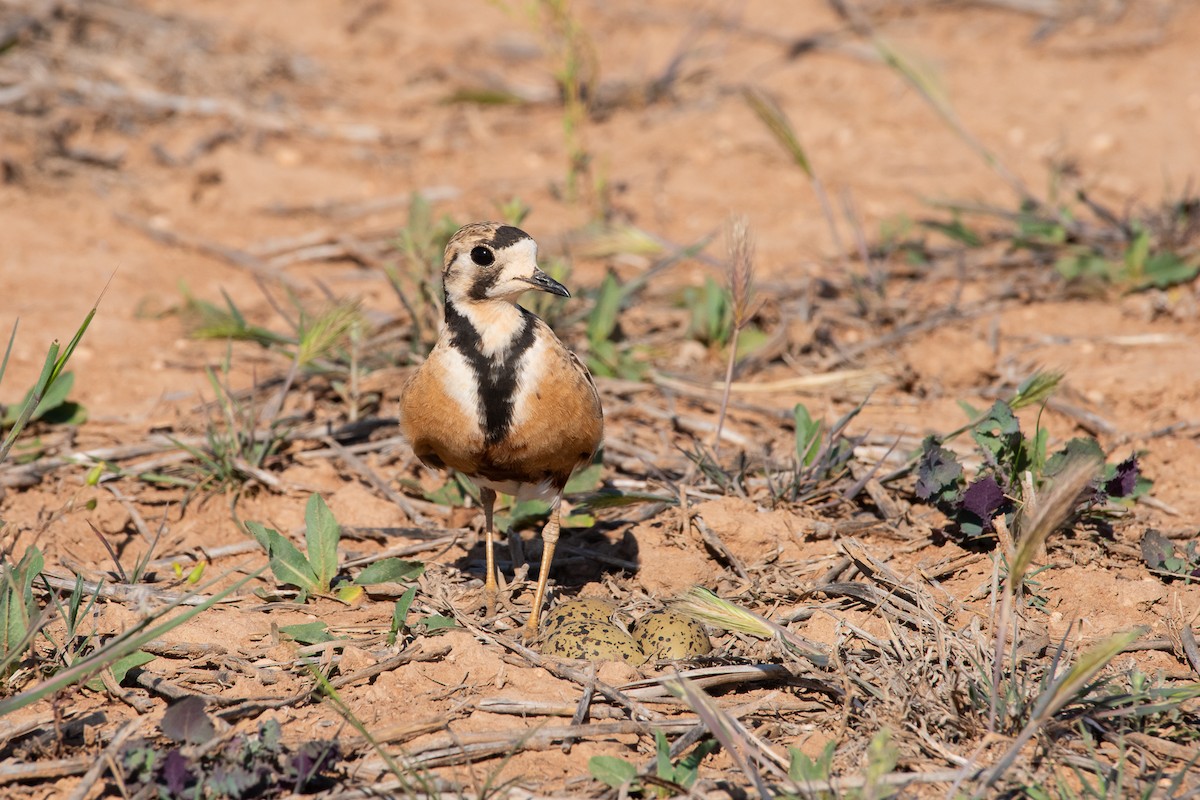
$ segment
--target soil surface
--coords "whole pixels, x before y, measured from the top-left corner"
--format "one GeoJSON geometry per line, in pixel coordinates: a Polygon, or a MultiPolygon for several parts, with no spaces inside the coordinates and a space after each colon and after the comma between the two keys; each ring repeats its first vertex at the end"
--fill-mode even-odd
{"type": "MultiPolygon", "coordinates": [[[[1148,571],[1138,544],[1151,527],[1185,546],[1200,524],[1200,282],[1144,290],[1066,283],[1048,262],[1003,241],[967,249],[919,222],[953,219],[945,203],[1018,211],[1021,191],[1088,216],[1076,192],[1122,219],[1151,214],[1186,196],[1200,172],[1200,6],[1179,1],[1064,5],[1046,18],[987,3],[865,3],[844,20],[826,3],[574,2],[590,108],[573,135],[564,133],[562,28],[525,5],[481,1],[7,3],[0,8],[0,79],[0,332],[20,320],[0,399],[15,404],[38,375],[50,341],[67,341],[99,297],[98,311],[69,366],[86,423],[35,425],[0,472],[3,547],[13,560],[36,544],[51,574],[114,582],[114,557],[129,572],[155,541],[142,587],[99,600],[91,615],[101,637],[124,631],[184,586],[172,568],[205,562],[209,594],[267,561],[238,520],[258,520],[303,544],[305,501],[319,491],[344,529],[341,560],[398,554],[427,563],[410,618],[457,615],[459,627],[439,633],[416,627],[385,644],[400,586],[380,586],[351,604],[320,596],[303,603],[267,573],[156,642],[142,674],[164,678],[170,690],[135,676],[105,690],[70,688],[0,720],[0,778],[14,797],[121,794],[111,774],[83,774],[131,720],[134,740],[161,741],[160,717],[175,695],[200,695],[227,736],[278,720],[286,743],[339,739],[342,757],[326,788],[333,794],[392,780],[385,764],[329,702],[312,696],[309,662],[340,677],[339,699],[390,752],[411,758],[433,788],[599,796],[587,764],[596,754],[649,763],[655,740],[609,697],[572,747],[539,732],[568,725],[591,673],[544,667],[515,643],[533,590],[517,567],[541,553],[535,527],[499,551],[507,584],[497,618],[484,619],[480,514],[415,461],[395,428],[399,389],[424,347],[386,272],[411,268],[400,243],[418,193],[457,223],[496,218],[518,197],[543,257],[568,265],[573,300],[540,305],[572,348],[587,355],[590,304],[605,276],[649,280],[620,315],[618,344],[644,365],[639,373],[598,379],[607,415],[603,486],[662,495],[674,503],[599,510],[595,526],[567,530],[552,573],[555,596],[610,595],[635,616],[700,584],[781,622],[813,606],[791,629],[835,650],[852,625],[886,639],[890,623],[865,606],[803,594],[848,553],[864,553],[947,606],[947,625],[990,630],[994,548],[966,541],[902,479],[878,488],[884,497],[776,502],[763,482],[725,491],[687,458],[712,440],[727,352],[689,334],[689,294],[724,278],[728,218],[744,214],[755,241],[756,320],[768,343],[741,363],[717,461],[736,474],[739,459],[785,461],[794,450],[793,405],[830,424],[866,401],[848,429],[862,475],[891,472],[926,434],[944,434],[969,421],[960,403],[986,408],[1040,368],[1065,374],[1051,404],[1020,411],[1023,429],[1046,428],[1053,450],[1074,436],[1095,436],[1113,463],[1135,452],[1153,490],[1104,527],[1056,532],[1038,561],[1039,614],[1028,623],[1073,652],[1099,637],[1144,626],[1143,639],[1178,639],[1200,609],[1200,589],[1148,571]],[[279,413],[290,438],[238,491],[199,492],[137,475],[197,476],[168,438],[195,443],[225,424],[209,369],[253,417],[275,400],[291,363],[285,348],[199,337],[187,298],[237,308],[249,323],[283,334],[339,297],[358,301],[364,326],[357,404],[338,393],[346,375],[319,363],[297,375],[279,413]],[[748,86],[771,96],[793,124],[829,205],[746,102],[748,86]],[[279,627],[323,620],[335,644],[297,645],[279,627]],[[890,231],[928,245],[922,262],[879,249],[890,231]],[[597,233],[632,226],[654,238],[649,247],[597,233]],[[13,764],[67,764],[17,782],[13,764]],[[893,51],[920,76],[914,84],[879,54],[893,51]],[[571,147],[586,154],[573,192],[568,179],[571,147]],[[111,465],[99,485],[86,477],[101,459],[111,465]],[[835,380],[814,388],[794,379],[826,374],[835,380]]],[[[792,680],[712,691],[780,756],[840,742],[834,775],[860,775],[874,728],[848,732],[841,703],[792,680]]],[[[996,761],[972,734],[933,748],[901,724],[899,769],[922,773],[996,761]]],[[[1195,680],[1181,649],[1126,652],[1111,667],[1195,680]]],[[[737,793],[747,780],[725,748],[702,765],[702,790],[737,793]]],[[[721,659],[782,663],[778,649],[713,630],[721,659]]],[[[664,670],[605,663],[590,678],[617,687],[664,670]]],[[[8,677],[10,697],[49,675],[31,666],[8,677]]],[[[672,739],[696,720],[684,705],[659,703],[652,713],[680,717],[672,739]]],[[[999,217],[960,216],[979,231],[1004,230],[999,217]]],[[[981,460],[964,437],[952,446],[976,469],[981,460]]],[[[406,299],[419,315],[429,306],[408,284],[406,299]]],[[[908,791],[944,795],[949,780],[908,791]]]]}

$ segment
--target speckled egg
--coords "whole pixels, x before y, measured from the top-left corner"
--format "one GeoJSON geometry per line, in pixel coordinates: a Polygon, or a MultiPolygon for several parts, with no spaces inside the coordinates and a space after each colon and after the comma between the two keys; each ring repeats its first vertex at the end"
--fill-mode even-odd
{"type": "Polygon", "coordinates": [[[647,614],[635,622],[631,634],[648,659],[684,659],[708,654],[713,648],[702,624],[672,610],[662,609],[647,614]]]}
{"type": "Polygon", "coordinates": [[[619,660],[635,665],[644,663],[646,658],[632,637],[620,628],[606,620],[585,619],[563,622],[547,635],[542,648],[543,653],[564,659],[582,659],[592,661],[610,661],[619,660]]]}
{"type": "Polygon", "coordinates": [[[561,626],[571,622],[594,621],[610,623],[617,609],[613,603],[599,598],[578,598],[560,604],[551,609],[545,616],[542,629],[543,636],[548,636],[561,626]]]}

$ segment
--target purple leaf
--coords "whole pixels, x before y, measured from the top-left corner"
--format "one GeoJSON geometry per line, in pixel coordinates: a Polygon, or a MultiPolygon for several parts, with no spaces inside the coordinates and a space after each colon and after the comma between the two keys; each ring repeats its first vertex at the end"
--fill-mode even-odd
{"type": "Polygon", "coordinates": [[[978,518],[982,523],[983,532],[991,530],[993,518],[1006,501],[1004,494],[994,477],[986,476],[978,479],[967,487],[962,497],[962,509],[978,518]]]}
{"type": "Polygon", "coordinates": [[[188,767],[190,760],[177,749],[172,749],[165,758],[162,767],[162,777],[171,796],[179,796],[183,794],[185,788],[192,781],[192,774],[188,767]]]}
{"type": "Polygon", "coordinates": [[[1121,498],[1130,496],[1134,491],[1140,472],[1136,455],[1132,455],[1117,465],[1114,476],[1104,484],[1104,492],[1111,497],[1121,498]]]}

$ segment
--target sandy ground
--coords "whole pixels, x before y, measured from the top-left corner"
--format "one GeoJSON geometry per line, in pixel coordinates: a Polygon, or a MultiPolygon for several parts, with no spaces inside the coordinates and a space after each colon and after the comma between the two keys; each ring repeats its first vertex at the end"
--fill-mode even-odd
{"type": "MultiPolygon", "coordinates": [[[[935,204],[950,201],[1016,209],[1017,195],[921,96],[822,3],[575,3],[577,18],[591,45],[599,97],[613,104],[579,132],[599,191],[564,200],[567,154],[555,71],[562,62],[557,41],[522,4],[209,0],[201,3],[107,3],[45,17],[0,56],[0,331],[21,320],[0,401],[13,403],[36,376],[49,341],[68,338],[99,296],[99,311],[71,365],[89,421],[75,429],[39,428],[46,455],[203,433],[213,395],[205,370],[232,353],[231,384],[240,389],[286,372],[287,361],[253,344],[195,340],[179,312],[185,293],[219,304],[224,291],[253,323],[284,329],[266,294],[284,304],[287,290],[315,308],[325,293],[357,299],[377,330],[401,330],[409,321],[379,267],[389,256],[354,259],[355,242],[385,243],[407,223],[410,194],[428,191],[436,211],[462,222],[497,217],[499,205],[517,196],[533,210],[522,226],[542,242],[542,253],[571,259],[571,288],[584,296],[610,271],[630,280],[650,265],[644,256],[589,257],[577,233],[601,212],[681,246],[718,233],[703,253],[658,274],[622,323],[630,340],[646,337],[660,372],[716,381],[724,371],[722,354],[687,341],[682,288],[701,285],[723,253],[720,232],[731,214],[746,215],[754,232],[762,324],[783,344],[738,379],[769,384],[829,369],[838,354],[890,331],[898,308],[912,321],[958,308],[942,320],[847,360],[886,377],[853,425],[875,445],[947,431],[965,422],[960,399],[981,407],[1039,367],[1065,372],[1061,402],[1039,418],[1055,442],[1094,433],[1115,459],[1138,450],[1156,502],[1132,507],[1106,542],[1084,532],[1051,543],[1041,585],[1048,636],[1094,637],[1145,624],[1157,637],[1200,607],[1195,588],[1160,581],[1136,557],[1148,526],[1186,537],[1200,515],[1200,357],[1197,283],[1137,293],[1071,291],[1049,274],[972,256],[911,271],[888,261],[887,302],[848,322],[846,294],[826,304],[822,285],[845,286],[857,239],[944,214],[935,204]],[[811,185],[742,99],[747,85],[769,93],[792,120],[840,221],[835,240],[811,185]],[[272,243],[337,243],[330,259],[270,262],[272,243]],[[447,102],[459,92],[506,91],[527,99],[518,105],[447,102]],[[662,97],[645,89],[675,64],[675,80],[662,97]]],[[[1075,188],[1124,215],[1180,199],[1200,173],[1200,6],[1150,1],[1050,20],[979,5],[910,2],[866,7],[876,35],[928,77],[932,93],[1033,194],[1071,204],[1075,188]]],[[[420,658],[342,690],[347,704],[369,726],[416,752],[448,737],[511,729],[521,718],[488,712],[482,701],[500,696],[575,705],[579,688],[462,629],[416,641],[420,658]]],[[[303,605],[238,603],[205,614],[171,634],[178,641],[226,643],[221,681],[194,676],[200,694],[241,698],[298,692],[309,679],[273,628],[319,618],[360,643],[342,653],[347,665],[377,663],[392,599],[375,596],[349,608],[326,598],[303,605]]],[[[575,534],[554,575],[561,594],[614,592],[634,605],[672,597],[695,583],[744,590],[671,510],[648,519],[608,511],[596,531],[575,534]],[[591,551],[637,568],[597,565],[591,551]]],[[[66,466],[0,497],[6,547],[17,554],[36,543],[56,570],[98,576],[113,568],[91,525],[130,563],[147,548],[130,512],[107,488],[83,485],[86,466],[66,466]]],[[[423,540],[390,499],[335,459],[301,456],[324,445],[297,441],[278,465],[279,488],[246,492],[236,515],[297,533],[309,491],[321,491],[343,526],[392,532],[343,542],[346,558],[423,540]]],[[[836,541],[811,533],[824,514],[807,506],[766,509],[760,498],[695,499],[695,511],[758,576],[784,571],[783,587],[815,579],[841,552],[836,541]]],[[[601,380],[610,422],[606,480],[628,475],[628,445],[663,453],[639,478],[674,469],[695,433],[673,416],[714,420],[716,406],[649,382],[640,390],[601,380]],[[669,408],[666,425],[640,408],[669,408]]],[[[436,773],[466,786],[494,775],[542,793],[599,791],[587,778],[587,757],[607,752],[644,762],[653,741],[627,732],[436,773]]],[[[247,541],[221,495],[180,507],[182,492],[128,479],[115,483],[151,525],[167,520],[155,556],[166,560],[247,541]]],[[[830,422],[863,399],[860,389],[747,395],[727,424],[752,455],[786,446],[791,431],[778,420],[799,400],[830,422]]],[[[903,575],[971,553],[955,541],[923,536],[945,520],[907,496],[903,522],[867,528],[858,539],[903,575]]],[[[478,604],[481,546],[471,531],[431,552],[421,596],[429,609],[478,604]]],[[[339,734],[358,744],[327,704],[294,705],[234,723],[247,728],[273,716],[293,741],[339,734]]],[[[372,413],[391,419],[409,356],[395,336],[364,383],[381,398],[372,413]]],[[[397,443],[363,457],[395,490],[401,478],[440,485],[397,443]]],[[[287,408],[311,421],[345,418],[317,378],[298,386],[287,408]]],[[[836,729],[802,716],[773,728],[775,741],[816,753],[836,729]]],[[[992,571],[982,556],[941,584],[958,601],[977,600],[992,571]]],[[[108,730],[136,711],[97,692],[75,692],[67,705],[104,711],[108,730]]],[[[139,612],[111,601],[98,613],[102,630],[119,631],[139,612]]],[[[78,776],[23,784],[24,797],[56,796],[79,783],[78,776]]],[[[1167,652],[1138,653],[1141,668],[1182,674],[1187,666],[1167,652]]],[[[804,635],[828,645],[838,635],[832,622],[815,616],[804,635]]],[[[787,691],[747,690],[735,703],[794,701],[787,691]]],[[[584,324],[565,313],[564,339],[585,350],[584,324]]],[[[454,529],[477,524],[474,511],[453,511],[436,523],[454,529]]],[[[781,590],[774,607],[782,617],[804,604],[781,590]]],[[[11,716],[14,723],[52,713],[44,702],[11,716]]],[[[507,624],[524,618],[530,593],[520,591],[507,624]]],[[[373,780],[364,754],[346,784],[373,780]]],[[[613,685],[636,676],[610,664],[604,674],[613,685]]],[[[10,742],[4,757],[39,755],[10,742]]],[[[15,19],[20,4],[5,4],[0,19],[15,19]]]]}

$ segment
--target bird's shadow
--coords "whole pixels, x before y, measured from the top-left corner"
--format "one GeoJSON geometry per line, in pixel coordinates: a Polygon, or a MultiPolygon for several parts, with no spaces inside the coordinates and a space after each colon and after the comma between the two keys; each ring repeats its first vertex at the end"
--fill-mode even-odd
{"type": "MultiPolygon", "coordinates": [[[[638,544],[630,529],[615,537],[613,533],[623,527],[615,522],[598,521],[588,528],[564,528],[560,534],[550,573],[555,585],[569,593],[589,583],[603,580],[606,575],[636,574],[640,568],[638,544]]],[[[524,563],[529,565],[527,579],[535,582],[543,550],[540,525],[514,531],[497,530],[495,553],[498,570],[509,580],[524,563]],[[523,561],[514,562],[510,537],[520,537],[518,554],[523,555],[523,561]]],[[[453,564],[461,571],[481,579],[485,576],[485,537],[481,533],[465,555],[453,564]]]]}

